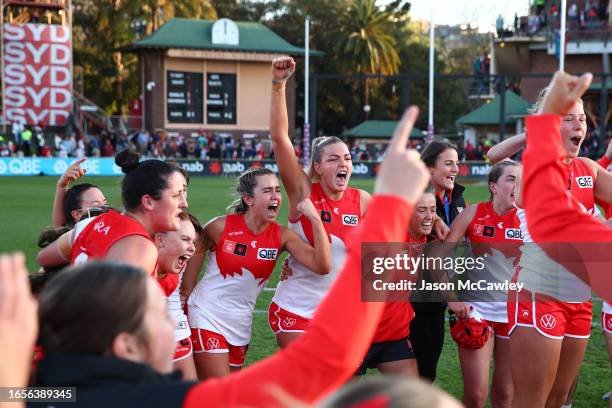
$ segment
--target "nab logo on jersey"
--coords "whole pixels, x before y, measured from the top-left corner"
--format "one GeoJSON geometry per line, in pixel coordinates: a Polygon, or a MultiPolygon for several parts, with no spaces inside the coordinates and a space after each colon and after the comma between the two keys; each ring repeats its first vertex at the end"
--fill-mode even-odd
{"type": "Polygon", "coordinates": [[[321,221],[324,222],[331,223],[332,219],[331,217],[331,213],[328,211],[322,210],[321,213],[321,221]]]}
{"type": "Polygon", "coordinates": [[[580,177],[576,177],[576,180],[575,178],[577,184],[581,189],[588,188],[592,189],[593,187],[593,181],[592,176],[582,176],[580,177]]]}
{"type": "Polygon", "coordinates": [[[358,217],[357,215],[353,215],[347,214],[349,215],[342,215],[342,221],[343,225],[350,226],[358,226],[358,217]]]}
{"type": "Polygon", "coordinates": [[[506,239],[517,240],[523,240],[523,237],[521,233],[520,229],[514,228],[506,228],[505,233],[505,237],[506,239]]]}
{"type": "Polygon", "coordinates": [[[257,254],[257,259],[260,260],[276,260],[278,250],[275,248],[259,248],[257,254]]]}

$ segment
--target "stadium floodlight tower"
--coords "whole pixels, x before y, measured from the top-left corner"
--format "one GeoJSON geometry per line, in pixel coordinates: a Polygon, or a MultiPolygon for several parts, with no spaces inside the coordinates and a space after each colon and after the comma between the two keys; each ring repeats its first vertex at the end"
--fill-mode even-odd
{"type": "Polygon", "coordinates": [[[20,123],[25,125],[52,126],[65,126],[73,110],[72,21],[72,7],[71,0],[0,0],[0,16],[2,23],[1,65],[2,81],[2,111],[5,124],[20,123]]]}

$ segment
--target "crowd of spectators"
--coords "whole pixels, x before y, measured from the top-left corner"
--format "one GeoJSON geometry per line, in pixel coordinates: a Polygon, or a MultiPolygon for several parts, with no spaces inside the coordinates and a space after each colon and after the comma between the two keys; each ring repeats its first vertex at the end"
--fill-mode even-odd
{"type": "MultiPolygon", "coordinates": [[[[237,139],[225,134],[217,134],[201,130],[196,134],[188,136],[178,133],[161,132],[152,134],[145,130],[134,131],[128,134],[103,131],[98,135],[81,136],[75,133],[63,136],[55,135],[45,137],[40,126],[29,127],[15,122],[10,128],[10,133],[0,135],[0,157],[20,157],[34,156],[43,157],[113,157],[115,153],[129,147],[146,157],[159,158],[212,159],[235,159],[258,160],[272,158],[270,146],[256,137],[237,139]]],[[[300,149],[296,146],[296,154],[301,155],[300,149]]]]}
{"type": "MultiPolygon", "coordinates": [[[[513,27],[507,26],[504,22],[503,16],[499,15],[495,24],[498,37],[525,36],[539,35],[549,29],[558,29],[560,25],[560,18],[561,0],[532,0],[529,15],[520,17],[515,13],[513,27]]],[[[612,0],[588,0],[581,2],[574,0],[568,0],[567,5],[567,29],[571,31],[580,31],[600,29],[612,26],[612,0]]]]}

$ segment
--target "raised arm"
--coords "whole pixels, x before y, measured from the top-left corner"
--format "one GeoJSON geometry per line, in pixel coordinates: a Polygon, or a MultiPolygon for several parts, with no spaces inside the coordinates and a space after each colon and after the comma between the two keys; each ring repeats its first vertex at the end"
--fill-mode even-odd
{"type": "Polygon", "coordinates": [[[225,226],[225,216],[219,216],[209,221],[203,228],[203,241],[196,252],[188,262],[185,272],[184,271],[180,292],[181,296],[187,300],[197,283],[198,278],[201,271],[207,254],[216,244],[225,226]]]}
{"type": "Polygon", "coordinates": [[[422,193],[429,177],[426,169],[415,151],[405,151],[406,142],[417,113],[416,108],[412,108],[404,116],[393,139],[376,184],[376,194],[368,209],[369,214],[358,228],[347,246],[347,260],[336,282],[318,309],[307,332],[289,346],[270,357],[225,378],[206,381],[192,388],[185,401],[183,407],[209,406],[247,406],[278,405],[273,393],[275,388],[307,404],[312,404],[343,384],[354,372],[370,344],[384,306],[384,302],[361,302],[361,242],[382,242],[399,241],[404,238],[413,209],[414,203],[422,193]],[[408,174],[412,183],[405,183],[405,178],[408,174]]]}
{"type": "Polygon", "coordinates": [[[493,165],[505,159],[510,158],[520,151],[521,149],[525,147],[526,141],[526,133],[522,133],[504,140],[491,147],[487,154],[488,158],[493,165]]]}
{"type": "Polygon", "coordinates": [[[72,244],[71,238],[74,230],[70,230],[61,235],[58,239],[39,251],[37,255],[37,261],[40,266],[45,267],[51,267],[63,265],[67,265],[70,263],[70,259],[72,244]]]}
{"type": "Polygon", "coordinates": [[[72,224],[71,220],[66,220],[63,210],[66,192],[69,188],[70,184],[85,175],[86,170],[79,166],[88,158],[81,158],[71,164],[60,178],[57,184],[53,203],[52,216],[52,223],[53,227],[59,227],[69,222],[72,224]]]}
{"type": "Polygon", "coordinates": [[[303,241],[297,234],[286,227],[283,227],[283,247],[299,262],[315,273],[322,275],[330,273],[332,269],[331,249],[329,239],[319,215],[311,201],[307,198],[298,204],[298,210],[308,218],[313,227],[314,247],[303,241]]]}
{"type": "Polygon", "coordinates": [[[272,63],[272,84],[270,114],[270,131],[274,153],[281,178],[289,199],[290,218],[298,202],[310,196],[311,183],[297,159],[293,146],[289,137],[288,120],[285,89],[287,80],[295,70],[295,63],[292,57],[276,58],[272,63]]]}

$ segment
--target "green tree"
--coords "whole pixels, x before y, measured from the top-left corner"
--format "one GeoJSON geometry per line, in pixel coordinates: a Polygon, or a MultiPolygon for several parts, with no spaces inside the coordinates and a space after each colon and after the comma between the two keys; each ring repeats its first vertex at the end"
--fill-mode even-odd
{"type": "MultiPolygon", "coordinates": [[[[396,40],[392,34],[392,14],[389,10],[378,7],[375,0],[353,0],[348,10],[339,21],[342,28],[342,37],[337,48],[340,53],[344,56],[343,61],[345,71],[363,74],[380,74],[389,75],[398,73],[400,62],[398,53],[396,49],[396,40]]],[[[362,89],[363,105],[369,105],[369,94],[368,85],[370,80],[366,78],[362,82],[362,89]]]]}

